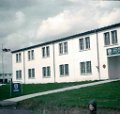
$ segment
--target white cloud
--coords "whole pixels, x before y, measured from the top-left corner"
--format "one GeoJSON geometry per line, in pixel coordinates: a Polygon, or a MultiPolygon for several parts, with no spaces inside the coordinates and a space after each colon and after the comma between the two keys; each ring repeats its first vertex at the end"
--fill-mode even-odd
{"type": "Polygon", "coordinates": [[[112,2],[101,2],[93,1],[95,2],[87,1],[86,7],[82,6],[86,2],[75,0],[76,1],[70,0],[69,1],[76,3],[70,7],[66,10],[65,10],[57,15],[52,17],[50,17],[47,19],[42,21],[40,24],[36,33],[37,39],[44,41],[48,39],[49,36],[49,40],[53,39],[52,37],[56,38],[63,35],[64,34],[71,33],[68,35],[74,34],[80,32],[81,32],[92,29],[97,28],[100,26],[107,26],[107,25],[115,23],[120,21],[119,17],[120,13],[120,9],[119,7],[115,8],[116,4],[112,2]],[[115,7],[112,7],[112,3],[113,5],[115,7]]]}
{"type": "Polygon", "coordinates": [[[120,9],[113,9],[112,12],[108,13],[110,14],[106,13],[98,20],[98,24],[101,26],[105,25],[103,26],[107,25],[112,24],[115,22],[119,22],[120,20],[119,18],[120,14],[120,9]]]}
{"type": "Polygon", "coordinates": [[[15,24],[19,25],[18,26],[22,25],[25,21],[25,14],[21,11],[17,11],[15,15],[15,24]]]}

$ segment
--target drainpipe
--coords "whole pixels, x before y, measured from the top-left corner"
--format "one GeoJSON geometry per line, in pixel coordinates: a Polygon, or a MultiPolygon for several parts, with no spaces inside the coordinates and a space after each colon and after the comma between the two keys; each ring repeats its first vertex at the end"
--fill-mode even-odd
{"type": "Polygon", "coordinates": [[[100,70],[100,63],[99,50],[99,45],[98,36],[98,32],[96,30],[96,40],[97,52],[97,62],[98,66],[96,68],[98,69],[98,73],[99,81],[101,79],[100,70]]]}
{"type": "Polygon", "coordinates": [[[53,67],[54,79],[54,84],[56,81],[56,74],[55,61],[55,47],[54,46],[55,44],[53,42],[53,67]]]}
{"type": "Polygon", "coordinates": [[[24,81],[24,85],[26,83],[25,76],[25,68],[26,70],[25,65],[25,51],[23,51],[23,69],[24,81]]]}

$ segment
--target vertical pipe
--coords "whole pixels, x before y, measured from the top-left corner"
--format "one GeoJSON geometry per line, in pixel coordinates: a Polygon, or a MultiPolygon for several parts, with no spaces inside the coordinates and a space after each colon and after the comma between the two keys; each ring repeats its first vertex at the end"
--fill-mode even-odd
{"type": "Polygon", "coordinates": [[[98,34],[96,30],[96,39],[97,51],[97,63],[98,61],[97,65],[98,63],[97,70],[98,68],[98,73],[99,81],[101,79],[100,76],[100,59],[99,55],[100,57],[99,52],[99,47],[98,34]]]}
{"type": "Polygon", "coordinates": [[[25,51],[23,51],[23,71],[24,75],[23,73],[24,77],[24,85],[26,83],[25,78],[25,51]]]}
{"type": "Polygon", "coordinates": [[[56,75],[55,62],[55,51],[54,42],[53,45],[53,67],[54,79],[54,84],[56,81],[56,75]]]}

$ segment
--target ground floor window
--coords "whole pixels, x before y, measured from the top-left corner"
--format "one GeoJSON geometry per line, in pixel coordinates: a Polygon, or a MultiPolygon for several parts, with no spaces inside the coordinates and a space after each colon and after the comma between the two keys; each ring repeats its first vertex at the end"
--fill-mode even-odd
{"type": "Polygon", "coordinates": [[[51,73],[50,68],[50,66],[46,66],[48,67],[43,67],[42,70],[43,77],[50,77],[51,73]]]}
{"type": "Polygon", "coordinates": [[[33,67],[32,69],[28,69],[28,78],[34,78],[35,76],[35,69],[33,67]]]}
{"type": "Polygon", "coordinates": [[[80,69],[81,75],[84,75],[92,73],[91,65],[91,61],[86,61],[84,62],[80,62],[80,69]]]}
{"type": "Polygon", "coordinates": [[[69,65],[67,64],[61,64],[63,65],[59,65],[60,76],[64,76],[69,75],[69,65]]]}
{"type": "Polygon", "coordinates": [[[17,70],[16,73],[16,79],[21,79],[22,77],[22,71],[21,70],[17,70]]]}

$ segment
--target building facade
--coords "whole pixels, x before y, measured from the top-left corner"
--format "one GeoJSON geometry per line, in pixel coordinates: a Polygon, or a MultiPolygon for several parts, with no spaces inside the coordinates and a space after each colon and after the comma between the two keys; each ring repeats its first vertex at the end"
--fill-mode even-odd
{"type": "Polygon", "coordinates": [[[18,81],[24,83],[44,83],[65,82],[71,82],[89,80],[96,80],[107,79],[120,78],[120,23],[116,23],[118,24],[111,25],[93,30],[82,33],[67,37],[51,41],[36,45],[17,50],[16,50],[12,52],[13,74],[13,80],[14,82],[18,81]]]}
{"type": "Polygon", "coordinates": [[[0,83],[8,83],[12,82],[12,73],[3,73],[5,74],[1,73],[0,74],[0,83]]]}

